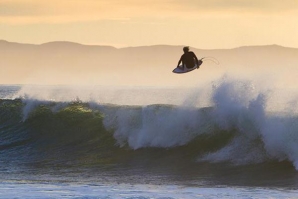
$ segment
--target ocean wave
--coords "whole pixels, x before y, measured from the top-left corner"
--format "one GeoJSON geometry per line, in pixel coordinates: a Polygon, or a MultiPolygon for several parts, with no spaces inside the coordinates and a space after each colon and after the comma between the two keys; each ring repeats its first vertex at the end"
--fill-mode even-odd
{"type": "MultiPolygon", "coordinates": [[[[179,159],[184,156],[189,157],[189,161],[214,163],[225,162],[235,165],[241,165],[256,164],[273,161],[289,161],[298,170],[298,152],[297,148],[298,136],[297,132],[298,128],[297,116],[296,112],[280,112],[268,111],[270,99],[270,91],[257,89],[251,82],[223,81],[213,86],[210,98],[210,107],[201,107],[193,106],[190,102],[186,105],[167,105],[161,104],[138,106],[103,104],[96,102],[83,102],[79,100],[62,102],[30,98],[8,99],[0,99],[0,147],[2,159],[9,158],[12,162],[17,154],[22,154],[26,161],[67,162],[79,162],[83,164],[113,164],[137,153],[153,153],[167,151],[166,155],[173,156],[180,154],[179,159]]],[[[18,161],[23,161],[19,157],[14,159],[18,161]]]]}

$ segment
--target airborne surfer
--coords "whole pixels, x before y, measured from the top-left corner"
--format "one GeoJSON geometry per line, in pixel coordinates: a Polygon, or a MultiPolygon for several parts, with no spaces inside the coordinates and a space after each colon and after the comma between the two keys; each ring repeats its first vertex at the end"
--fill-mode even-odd
{"type": "Polygon", "coordinates": [[[183,70],[184,66],[185,67],[189,69],[195,67],[197,65],[198,67],[196,68],[199,68],[199,61],[196,56],[194,52],[190,51],[189,52],[189,47],[187,46],[183,48],[184,53],[181,57],[178,63],[177,68],[181,68],[183,70]],[[182,65],[179,64],[182,62],[182,65]]]}

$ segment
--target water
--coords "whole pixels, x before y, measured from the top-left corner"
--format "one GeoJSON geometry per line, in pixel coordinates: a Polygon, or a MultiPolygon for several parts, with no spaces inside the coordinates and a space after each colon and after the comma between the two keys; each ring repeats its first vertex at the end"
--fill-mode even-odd
{"type": "Polygon", "coordinates": [[[221,80],[207,87],[184,90],[183,96],[176,88],[84,88],[21,86],[0,86],[0,198],[154,198],[296,198],[298,194],[296,190],[298,183],[297,167],[298,163],[297,144],[298,136],[297,132],[298,126],[295,102],[296,98],[293,93],[285,100],[279,98],[279,92],[257,87],[252,82],[228,80],[221,80]]]}
{"type": "Polygon", "coordinates": [[[211,198],[209,199],[218,198],[228,199],[231,198],[272,198],[276,197],[281,199],[286,198],[293,198],[297,197],[297,192],[292,190],[272,189],[248,188],[231,187],[211,188],[186,187],[158,185],[160,186],[152,185],[129,185],[125,184],[109,185],[92,185],[70,184],[41,184],[43,183],[35,184],[30,183],[18,184],[6,183],[1,185],[1,192],[0,196],[7,198],[11,197],[11,191],[15,194],[14,198],[74,198],[119,199],[125,198],[128,199],[149,199],[153,198],[160,199],[185,198],[196,198],[200,199],[211,198]],[[30,193],[26,192],[30,189],[30,193]]]}

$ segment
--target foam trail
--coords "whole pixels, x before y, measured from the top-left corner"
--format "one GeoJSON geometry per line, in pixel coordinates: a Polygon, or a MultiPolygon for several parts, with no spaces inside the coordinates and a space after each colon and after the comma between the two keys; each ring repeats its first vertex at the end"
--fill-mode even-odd
{"type": "Polygon", "coordinates": [[[200,160],[216,162],[225,161],[229,161],[238,164],[255,163],[264,161],[266,156],[262,147],[262,143],[259,142],[260,135],[260,131],[265,120],[266,115],[265,112],[267,100],[267,94],[260,92],[255,88],[254,84],[248,81],[225,81],[214,88],[214,92],[212,98],[214,104],[213,121],[220,129],[227,131],[235,131],[237,136],[226,146],[218,151],[203,156],[200,160]]]}
{"type": "MultiPolygon", "coordinates": [[[[279,95],[270,89],[266,91],[255,87],[253,83],[242,81],[225,81],[215,87],[212,99],[215,107],[212,121],[222,129],[229,131],[235,131],[236,135],[234,139],[227,145],[218,151],[206,154],[199,158],[199,161],[208,161],[215,162],[228,161],[237,164],[244,164],[259,163],[268,160],[288,160],[292,162],[294,166],[298,169],[298,136],[297,132],[298,128],[298,117],[297,113],[291,111],[287,112],[286,106],[282,113],[277,111],[269,112],[267,107],[270,103],[273,108],[276,102],[274,96],[279,95]]],[[[290,102],[294,99],[288,99],[290,102]]]]}
{"type": "Polygon", "coordinates": [[[254,82],[241,79],[237,80],[228,78],[224,78],[214,84],[205,90],[200,88],[186,99],[182,106],[175,107],[145,106],[141,109],[120,109],[112,113],[113,117],[107,116],[105,120],[106,129],[114,129],[114,136],[120,145],[128,144],[133,149],[153,147],[169,148],[188,144],[192,140],[199,135],[206,134],[210,134],[218,129],[227,132],[234,132],[235,136],[227,145],[216,151],[199,156],[199,161],[218,162],[226,161],[236,164],[252,164],[264,162],[270,160],[289,160],[297,167],[298,154],[297,145],[298,135],[296,134],[298,127],[296,120],[297,114],[290,112],[279,112],[272,109],[278,95],[278,91],[267,87],[263,88],[254,82]],[[213,107],[207,111],[211,114],[205,114],[195,105],[200,104],[200,100],[206,100],[206,95],[200,95],[200,93],[211,93],[209,104],[213,107]],[[271,109],[267,108],[271,105],[271,109]]]}
{"type": "Polygon", "coordinates": [[[129,109],[131,110],[121,109],[111,114],[115,117],[106,116],[111,119],[105,119],[105,126],[109,129],[115,128],[114,136],[120,145],[128,144],[131,148],[135,149],[147,147],[160,147],[164,148],[184,145],[196,136],[204,132],[204,126],[208,123],[203,119],[201,111],[200,113],[195,109],[180,108],[169,106],[162,106],[154,105],[150,106],[145,106],[140,109],[129,109]]]}
{"type": "Polygon", "coordinates": [[[298,171],[298,133],[297,135],[298,127],[298,115],[294,116],[286,117],[279,117],[277,116],[268,118],[262,130],[262,134],[264,142],[264,146],[268,154],[273,158],[280,160],[280,161],[288,159],[288,160],[292,161],[298,171]]]}

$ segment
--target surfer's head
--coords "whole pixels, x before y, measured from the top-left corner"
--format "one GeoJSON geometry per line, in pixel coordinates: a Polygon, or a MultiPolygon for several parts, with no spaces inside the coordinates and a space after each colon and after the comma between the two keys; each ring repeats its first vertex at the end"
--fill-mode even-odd
{"type": "Polygon", "coordinates": [[[183,51],[186,53],[187,52],[189,52],[189,48],[190,47],[187,46],[183,47],[183,51]]]}

